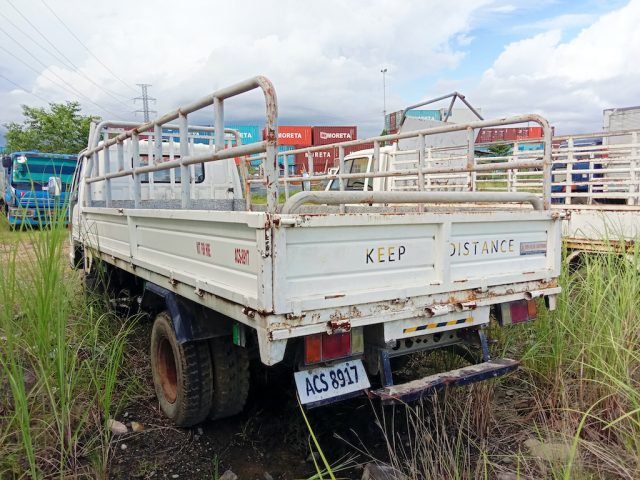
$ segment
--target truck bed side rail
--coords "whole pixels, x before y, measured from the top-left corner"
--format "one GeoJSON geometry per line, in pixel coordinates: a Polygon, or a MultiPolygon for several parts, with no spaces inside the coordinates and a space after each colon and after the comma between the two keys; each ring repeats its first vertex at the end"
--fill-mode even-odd
{"type": "MultiPolygon", "coordinates": [[[[110,191],[110,180],[119,177],[132,176],[134,181],[134,203],[137,209],[141,201],[141,175],[179,167],[183,178],[189,178],[189,165],[222,160],[260,153],[265,154],[265,176],[268,193],[267,204],[269,211],[275,212],[278,198],[278,188],[276,164],[277,122],[278,113],[276,92],[270,80],[262,76],[257,76],[215,92],[193,103],[176,109],[151,121],[138,125],[108,139],[99,144],[97,142],[106,123],[100,124],[92,133],[92,140],[96,145],[90,145],[82,154],[84,165],[84,181],[86,185],[85,206],[90,206],[91,198],[91,184],[98,182],[106,182],[107,198],[110,191]],[[240,145],[224,150],[224,100],[257,89],[262,89],[265,98],[266,114],[265,122],[266,140],[250,145],[240,145]],[[146,166],[140,166],[140,155],[139,150],[140,134],[152,132],[156,149],[161,148],[163,133],[161,129],[177,119],[180,142],[180,160],[156,163],[155,160],[146,166]],[[189,134],[188,115],[212,105],[214,106],[215,116],[214,131],[216,149],[210,152],[191,155],[189,151],[189,134]],[[98,175],[98,153],[104,151],[105,164],[108,165],[109,146],[117,146],[119,167],[124,167],[122,143],[129,138],[133,145],[133,168],[120,168],[115,172],[108,172],[98,175]]],[[[185,181],[181,183],[181,200],[183,209],[188,209],[191,202],[191,182],[185,181]]]]}
{"type": "MultiPolygon", "coordinates": [[[[289,175],[288,168],[284,168],[283,175],[278,180],[284,185],[285,199],[289,200],[289,192],[291,183],[334,180],[338,181],[340,191],[345,191],[348,180],[356,178],[361,179],[406,177],[413,183],[412,190],[425,191],[441,190],[437,186],[429,188],[430,179],[439,175],[444,178],[448,175],[464,178],[463,183],[455,183],[455,189],[467,189],[459,193],[468,193],[477,189],[476,177],[482,174],[490,174],[497,172],[525,171],[541,176],[541,193],[544,209],[550,208],[551,200],[551,187],[552,131],[546,119],[536,113],[490,120],[483,120],[460,124],[450,124],[418,130],[343,142],[289,150],[276,154],[286,162],[286,158],[298,154],[304,154],[308,161],[309,177],[289,175]],[[526,158],[523,154],[518,158],[494,157],[489,159],[490,163],[476,156],[476,132],[483,128],[526,123],[527,122],[537,123],[542,129],[541,149],[530,153],[526,158]],[[373,165],[380,165],[381,148],[392,143],[409,140],[414,141],[418,147],[394,152],[395,156],[414,155],[413,165],[399,169],[389,169],[352,173],[345,170],[345,157],[349,148],[373,144],[373,165]],[[313,153],[325,151],[332,148],[338,151],[339,173],[315,175],[313,169],[313,153]],[[427,146],[428,142],[439,135],[457,133],[465,138],[464,144],[440,148],[427,146]],[[431,158],[431,153],[442,154],[437,158],[431,158]]],[[[250,179],[248,184],[266,184],[268,179],[250,179]]],[[[247,209],[251,209],[249,195],[247,209]]],[[[343,204],[340,211],[344,211],[343,204]]]]}
{"type": "Polygon", "coordinates": [[[355,204],[391,203],[475,203],[530,203],[535,210],[544,210],[543,201],[536,194],[521,192],[355,192],[319,192],[309,191],[299,193],[293,196],[286,201],[282,209],[282,214],[292,214],[305,203],[334,205],[355,204]]]}

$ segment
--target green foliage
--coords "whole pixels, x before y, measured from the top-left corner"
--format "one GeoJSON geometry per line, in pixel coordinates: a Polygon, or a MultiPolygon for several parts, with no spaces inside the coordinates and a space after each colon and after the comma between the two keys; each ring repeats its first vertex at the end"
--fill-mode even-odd
{"type": "Polygon", "coordinates": [[[74,154],[86,147],[91,122],[100,117],[87,116],[80,114],[80,106],[78,102],[68,102],[64,103],[50,103],[49,108],[36,108],[22,105],[24,119],[22,123],[12,122],[4,125],[8,130],[6,134],[7,148],[10,151],[36,150],[51,153],[65,153],[74,154]]]}
{"type": "Polygon", "coordinates": [[[508,144],[495,144],[489,146],[488,149],[491,152],[492,156],[501,157],[510,155],[512,151],[512,145],[508,144]]]}
{"type": "Polygon", "coordinates": [[[50,227],[33,230],[29,227],[10,236],[0,235],[0,478],[105,478],[112,446],[108,420],[116,415],[120,402],[126,395],[121,373],[126,339],[133,323],[120,321],[111,313],[103,312],[99,305],[83,295],[79,276],[68,268],[63,249],[67,235],[64,212],[62,208],[54,217],[50,227]]]}
{"type": "MultiPolygon", "coordinates": [[[[389,134],[388,130],[385,128],[381,131],[380,136],[385,136],[389,134]]],[[[380,146],[383,146],[390,145],[390,142],[381,142],[380,146]]]]}

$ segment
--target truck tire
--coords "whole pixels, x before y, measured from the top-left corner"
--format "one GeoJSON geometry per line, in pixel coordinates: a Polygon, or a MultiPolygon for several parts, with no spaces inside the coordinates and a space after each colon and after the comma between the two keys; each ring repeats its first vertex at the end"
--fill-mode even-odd
{"type": "Polygon", "coordinates": [[[247,349],[234,345],[230,337],[220,337],[209,340],[211,353],[213,373],[213,391],[211,407],[208,417],[213,420],[224,418],[240,413],[243,409],[247,399],[250,381],[249,360],[247,349]]]}
{"type": "Polygon", "coordinates": [[[213,386],[212,375],[211,357],[207,341],[195,341],[179,344],[176,338],[170,315],[166,310],[157,315],[153,325],[151,337],[151,367],[156,394],[162,411],[177,425],[183,427],[188,427],[204,421],[211,408],[212,390],[213,386]]]}

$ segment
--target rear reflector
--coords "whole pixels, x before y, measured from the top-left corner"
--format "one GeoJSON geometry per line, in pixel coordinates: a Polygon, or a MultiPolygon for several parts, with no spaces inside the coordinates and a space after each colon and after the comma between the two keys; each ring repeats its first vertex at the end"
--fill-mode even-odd
{"type": "Polygon", "coordinates": [[[502,326],[516,324],[536,319],[537,317],[537,308],[536,301],[532,299],[533,300],[520,300],[501,304],[499,311],[499,321],[502,326]]]}
{"type": "Polygon", "coordinates": [[[351,350],[352,354],[360,354],[364,352],[364,344],[363,331],[363,327],[356,327],[351,329],[351,350]]]}
{"type": "Polygon", "coordinates": [[[305,337],[305,363],[308,364],[317,363],[322,360],[322,334],[316,334],[305,337]]]}
{"type": "Polygon", "coordinates": [[[335,333],[331,335],[323,334],[322,337],[322,358],[324,361],[331,360],[348,356],[351,352],[351,335],[349,331],[344,333],[335,333]]]}
{"type": "Polygon", "coordinates": [[[328,334],[327,333],[310,335],[305,338],[305,364],[310,364],[333,360],[350,356],[356,354],[362,354],[364,350],[364,346],[363,331],[362,327],[355,327],[348,332],[328,334]]]}

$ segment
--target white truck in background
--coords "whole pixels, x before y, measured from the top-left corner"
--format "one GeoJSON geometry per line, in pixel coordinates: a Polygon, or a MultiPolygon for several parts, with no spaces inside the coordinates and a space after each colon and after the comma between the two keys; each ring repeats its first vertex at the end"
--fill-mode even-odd
{"type": "MultiPolygon", "coordinates": [[[[412,400],[449,385],[466,384],[501,375],[518,368],[518,360],[491,358],[485,331],[493,314],[502,328],[534,319],[541,299],[554,309],[560,271],[560,219],[550,208],[550,131],[546,120],[535,115],[457,125],[336,144],[344,158],[344,146],[372,140],[374,149],[368,161],[380,163],[387,152],[381,143],[414,136],[420,146],[426,137],[524,121],[540,123],[547,134],[545,151],[521,164],[544,171],[547,182],[543,199],[525,192],[350,191],[343,187],[355,178],[376,182],[389,177],[386,171],[338,172],[338,191],[288,193],[288,184],[299,179],[279,175],[277,156],[277,104],[274,86],[264,77],[256,77],[221,90],[137,127],[104,121],[93,128],[77,172],[71,206],[71,255],[73,264],[85,270],[89,280],[115,296],[126,290],[154,318],[150,350],[154,384],[162,411],[178,425],[189,426],[210,418],[220,418],[241,412],[249,390],[249,360],[269,366],[284,362],[291,367],[299,399],[310,408],[364,393],[387,401],[412,400]],[[224,149],[224,101],[255,89],[261,90],[265,99],[267,140],[224,149]],[[470,365],[395,385],[391,358],[446,348],[471,361],[470,365]],[[188,116],[214,105],[215,127],[206,133],[213,139],[206,145],[196,144],[194,132],[204,127],[189,127],[188,116]],[[243,157],[264,154],[264,178],[249,180],[243,173],[243,157]],[[252,205],[249,183],[262,182],[267,190],[266,205],[252,205]],[[279,203],[280,186],[285,186],[286,202],[279,203]]],[[[441,165],[397,172],[392,175],[410,179],[460,171],[460,167],[441,165]]],[[[464,175],[513,167],[477,163],[472,151],[465,153],[464,175]]],[[[419,161],[429,153],[419,147],[419,161]]]]}
{"type": "MultiPolygon", "coordinates": [[[[551,206],[562,218],[563,241],[567,251],[566,262],[571,265],[578,265],[585,254],[620,253],[632,252],[640,234],[640,130],[637,130],[640,107],[604,110],[605,127],[603,132],[552,136],[551,206]]],[[[349,191],[397,192],[406,191],[450,191],[467,190],[493,192],[528,192],[543,196],[545,185],[544,172],[537,168],[519,168],[522,162],[540,156],[546,145],[539,138],[497,142],[493,144],[475,144],[468,132],[461,131],[455,136],[437,134],[425,145],[423,157],[419,157],[416,137],[399,139],[391,145],[381,147],[378,161],[374,160],[374,149],[363,150],[344,156],[342,170],[346,173],[370,174],[376,171],[380,176],[351,178],[344,182],[343,189],[349,191]],[[467,154],[474,150],[477,164],[492,164],[498,162],[508,162],[513,168],[501,171],[471,172],[466,169],[467,154]],[[491,148],[497,145],[510,147],[510,153],[503,155],[490,153],[491,148]],[[420,162],[434,173],[420,177],[417,173],[420,162]],[[414,173],[401,174],[408,169],[414,173]]],[[[400,134],[415,131],[427,124],[435,128],[444,127],[444,122],[418,118],[407,118],[398,129],[400,134]]],[[[342,169],[336,168],[327,180],[326,191],[340,191],[340,183],[336,174],[342,169]]],[[[432,101],[416,105],[421,106],[432,101]]]]}

